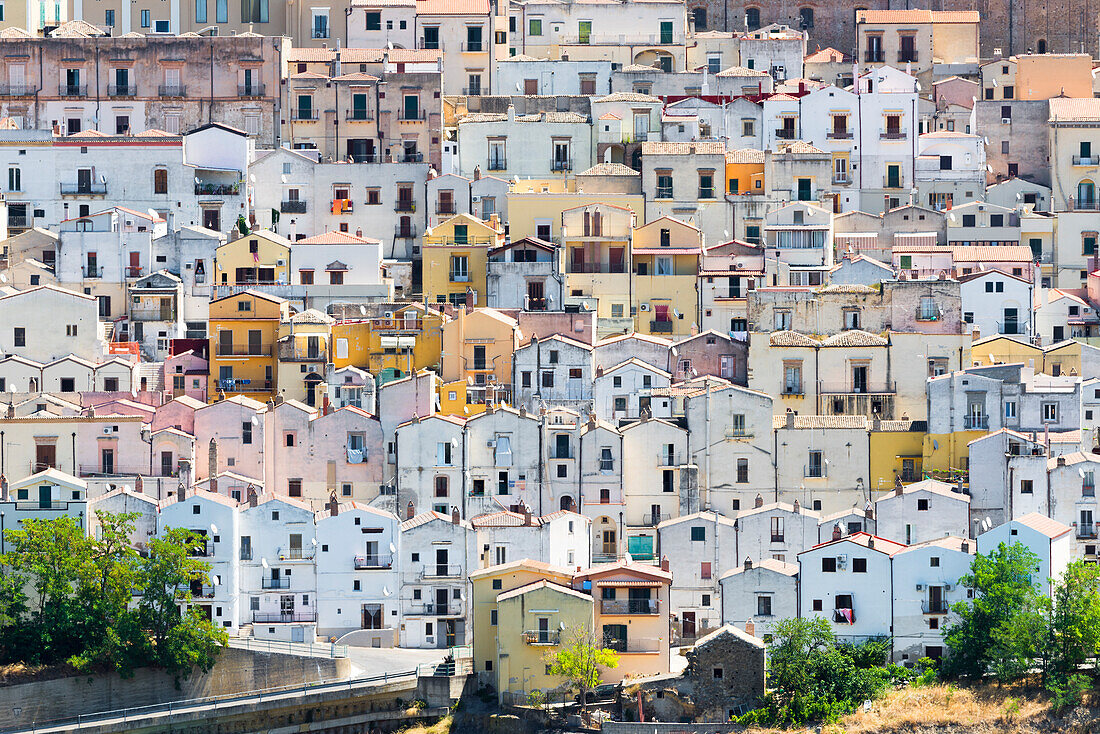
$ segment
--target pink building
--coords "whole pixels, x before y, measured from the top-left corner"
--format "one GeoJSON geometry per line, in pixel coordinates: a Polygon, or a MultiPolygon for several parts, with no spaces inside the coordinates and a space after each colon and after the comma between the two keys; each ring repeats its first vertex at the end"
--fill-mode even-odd
{"type": "Polygon", "coordinates": [[[175,428],[194,437],[195,425],[195,412],[200,409],[206,407],[206,403],[185,395],[168,401],[157,409],[151,423],[151,430],[156,431],[168,428],[175,428]]]}
{"type": "Polygon", "coordinates": [[[748,342],[733,339],[716,331],[709,330],[677,342],[670,351],[670,369],[674,381],[691,380],[696,377],[707,375],[723,378],[741,386],[747,386],[747,370],[748,342]]]}
{"type": "Polygon", "coordinates": [[[209,368],[208,361],[198,356],[193,351],[189,350],[169,357],[164,362],[163,382],[166,400],[185,395],[203,403],[207,402],[207,377],[209,368]]]}

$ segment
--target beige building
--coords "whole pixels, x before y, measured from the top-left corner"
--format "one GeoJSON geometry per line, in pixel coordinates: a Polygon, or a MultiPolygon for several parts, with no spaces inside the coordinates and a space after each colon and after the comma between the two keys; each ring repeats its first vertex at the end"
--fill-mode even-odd
{"type": "Polygon", "coordinates": [[[944,77],[953,74],[976,72],[979,58],[979,25],[982,17],[975,11],[886,10],[856,10],[855,20],[857,32],[858,50],[857,63],[861,65],[886,65],[903,70],[908,67],[911,73],[924,81],[931,82],[930,76],[944,77]]]}

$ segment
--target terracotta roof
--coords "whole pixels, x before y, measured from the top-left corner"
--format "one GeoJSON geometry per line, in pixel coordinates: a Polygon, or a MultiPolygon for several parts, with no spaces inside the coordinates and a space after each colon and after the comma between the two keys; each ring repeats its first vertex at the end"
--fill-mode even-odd
{"type": "MultiPolygon", "coordinates": [[[[918,492],[929,492],[963,502],[970,503],[970,496],[956,491],[954,485],[933,479],[926,479],[903,486],[902,491],[903,496],[918,492]]],[[[896,497],[896,489],[886,493],[876,500],[876,504],[880,502],[884,502],[896,497]]]]}
{"type": "Polygon", "coordinates": [[[555,583],[546,579],[540,579],[536,581],[504,592],[496,596],[496,601],[499,602],[534,591],[547,588],[555,592],[564,594],[575,597],[582,600],[594,603],[593,597],[589,594],[584,593],[562,584],[555,583]]]}
{"type": "Polygon", "coordinates": [[[379,244],[380,240],[369,238],[360,237],[347,233],[333,230],[295,241],[292,245],[324,245],[347,244],[379,244]]]}
{"type": "Polygon", "coordinates": [[[723,574],[719,579],[725,579],[729,577],[744,573],[748,571],[762,569],[789,576],[794,576],[798,574],[799,568],[797,564],[790,563],[770,558],[765,558],[756,563],[755,560],[750,568],[746,568],[743,564],[723,574]]]}
{"type": "Polygon", "coordinates": [[[363,72],[353,72],[338,76],[333,78],[334,81],[357,82],[374,82],[379,81],[379,77],[374,76],[363,72]]]}
{"type": "Polygon", "coordinates": [[[802,551],[805,553],[820,548],[839,543],[851,542],[891,556],[906,549],[906,545],[864,532],[858,532],[838,540],[816,544],[808,551],[802,551]]]}
{"type": "MultiPolygon", "coordinates": [[[[522,527],[527,526],[524,514],[513,512],[506,510],[502,510],[497,512],[489,513],[474,517],[470,519],[471,525],[475,528],[489,527],[491,528],[510,527],[522,527]]],[[[540,518],[532,516],[530,527],[537,527],[541,525],[540,518]]]]}
{"type": "Polygon", "coordinates": [[[1100,121],[1100,98],[1080,98],[1052,97],[1049,101],[1050,116],[1049,121],[1054,123],[1065,122],[1095,122],[1100,121]]]}
{"type": "Polygon", "coordinates": [[[769,337],[769,346],[784,346],[815,347],[819,345],[818,341],[808,336],[794,331],[786,330],[772,332],[769,337]]]}
{"type": "MultiPolygon", "coordinates": [[[[451,523],[451,516],[434,511],[427,511],[419,514],[408,520],[400,524],[400,530],[404,532],[437,520],[442,521],[447,523],[451,523]]],[[[469,528],[469,524],[464,521],[460,521],[460,525],[465,528],[469,528]]]]}
{"type": "Polygon", "coordinates": [[[605,96],[592,99],[592,102],[645,102],[660,103],[661,99],[659,97],[633,92],[616,92],[605,96]]]}
{"type": "Polygon", "coordinates": [[[36,37],[24,29],[12,26],[0,30],[0,39],[32,38],[36,37]]]}
{"type": "Polygon", "coordinates": [[[1015,522],[1030,528],[1050,538],[1056,538],[1071,532],[1072,528],[1058,521],[1041,514],[1032,512],[1016,519],[1015,522]]]}
{"type": "MultiPolygon", "coordinates": [[[[864,416],[828,415],[796,415],[794,419],[794,428],[799,430],[806,429],[867,429],[868,421],[864,416]]],[[[786,428],[786,415],[775,415],[773,419],[773,429],[786,428]]]]}
{"type": "Polygon", "coordinates": [[[781,154],[785,153],[792,154],[823,154],[826,152],[805,141],[798,140],[793,142],[780,145],[777,152],[781,154]]]}
{"type": "Polygon", "coordinates": [[[769,74],[760,70],[756,70],[741,66],[732,66],[715,74],[716,77],[724,78],[735,77],[768,77],[769,74]]]}
{"type": "Polygon", "coordinates": [[[827,47],[810,54],[804,58],[804,63],[820,63],[843,62],[849,59],[843,53],[831,47],[827,47]]]}
{"type": "Polygon", "coordinates": [[[1023,245],[948,245],[947,249],[951,251],[954,261],[1007,261],[1030,262],[1033,257],[1030,247],[1023,245]]]}
{"type": "Polygon", "coordinates": [[[634,170],[620,163],[599,163],[584,171],[577,174],[579,176],[640,176],[640,172],[634,170]]]}
{"type": "Polygon", "coordinates": [[[489,0],[416,0],[416,12],[418,16],[425,15],[487,15],[491,12],[489,0]]]}
{"type": "Polygon", "coordinates": [[[847,330],[831,336],[830,336],[820,343],[822,347],[872,347],[887,346],[889,344],[889,340],[874,334],[860,330],[847,330]]]}
{"type": "Polygon", "coordinates": [[[907,23],[978,23],[982,20],[978,11],[942,11],[920,10],[865,10],[857,12],[857,23],[862,22],[874,24],[907,23]]]}
{"type": "MultiPolygon", "coordinates": [[[[441,58],[442,52],[438,49],[389,49],[345,48],[341,51],[341,61],[348,63],[380,63],[384,53],[392,62],[401,63],[433,62],[441,58]]],[[[287,54],[287,61],[291,63],[316,63],[329,62],[335,60],[335,50],[330,48],[294,47],[287,54]]]]}
{"type": "Polygon", "coordinates": [[[752,148],[744,148],[735,150],[727,151],[725,155],[726,163],[735,164],[761,164],[765,161],[764,151],[752,148]]]}
{"type": "Polygon", "coordinates": [[[642,146],[642,155],[688,155],[692,154],[717,155],[725,155],[725,143],[717,141],[677,142],[655,141],[645,141],[642,146]]]}

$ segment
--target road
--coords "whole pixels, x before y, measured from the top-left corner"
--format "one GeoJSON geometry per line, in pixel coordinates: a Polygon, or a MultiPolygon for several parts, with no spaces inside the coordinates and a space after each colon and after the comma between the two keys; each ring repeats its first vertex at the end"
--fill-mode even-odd
{"type": "Polygon", "coordinates": [[[447,653],[447,649],[370,648],[349,646],[348,655],[356,670],[352,672],[352,676],[365,675],[378,675],[383,673],[413,670],[421,663],[433,663],[442,660],[447,653]]]}

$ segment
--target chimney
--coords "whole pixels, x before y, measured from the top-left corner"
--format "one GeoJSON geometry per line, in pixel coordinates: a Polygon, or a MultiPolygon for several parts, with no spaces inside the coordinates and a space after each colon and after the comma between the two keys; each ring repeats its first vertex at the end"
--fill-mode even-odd
{"type": "Polygon", "coordinates": [[[330,498],[326,504],[326,508],[329,512],[331,516],[337,516],[339,513],[339,503],[335,491],[331,491],[330,494],[330,498]]]}
{"type": "Polygon", "coordinates": [[[867,520],[874,520],[875,514],[874,508],[869,501],[864,510],[864,515],[867,520]]]}
{"type": "Polygon", "coordinates": [[[835,523],[832,530],[832,534],[831,538],[833,542],[839,540],[843,537],[843,532],[839,524],[840,523],[835,523]]]}
{"type": "Polygon", "coordinates": [[[7,474],[0,474],[0,501],[8,501],[9,497],[8,481],[6,475],[7,474]]]}
{"type": "Polygon", "coordinates": [[[867,547],[870,549],[874,549],[874,538],[873,536],[869,536],[867,542],[867,547]]]}
{"type": "Polygon", "coordinates": [[[460,524],[461,520],[459,508],[456,506],[452,506],[451,517],[451,523],[456,526],[460,524]]]}
{"type": "Polygon", "coordinates": [[[519,418],[527,418],[527,410],[526,405],[522,404],[518,407],[519,418]]]}
{"type": "Polygon", "coordinates": [[[516,112],[515,105],[509,104],[506,111],[507,121],[510,125],[515,123],[516,112]]]}
{"type": "Polygon", "coordinates": [[[407,503],[406,512],[406,518],[407,520],[415,518],[415,504],[411,501],[407,503]]]}
{"type": "Polygon", "coordinates": [[[904,486],[901,479],[900,475],[895,475],[895,482],[894,487],[895,495],[901,497],[904,491],[904,486]]]}
{"type": "Polygon", "coordinates": [[[473,180],[478,182],[481,178],[481,170],[479,165],[475,166],[473,174],[473,180]]]}
{"type": "Polygon", "coordinates": [[[743,565],[745,571],[753,569],[753,563],[750,558],[746,557],[743,565]]]}
{"type": "Polygon", "coordinates": [[[594,412],[590,412],[588,418],[588,428],[591,430],[596,427],[596,417],[594,412]]]}
{"type": "Polygon", "coordinates": [[[660,567],[662,571],[668,572],[670,569],[670,565],[669,560],[667,556],[662,556],[661,561],[660,567]]]}
{"type": "Polygon", "coordinates": [[[980,328],[976,327],[972,329],[972,341],[978,341],[981,337],[981,333],[980,328]]]}
{"type": "Polygon", "coordinates": [[[210,486],[210,491],[217,492],[218,454],[217,440],[212,437],[209,442],[208,461],[208,475],[210,486]]]}
{"type": "Polygon", "coordinates": [[[472,289],[468,288],[465,294],[465,306],[468,312],[473,310],[475,304],[474,301],[474,294],[472,289]]]}
{"type": "Polygon", "coordinates": [[[800,510],[800,504],[798,500],[796,499],[793,503],[793,512],[797,514],[800,510]]]}
{"type": "Polygon", "coordinates": [[[523,507],[523,523],[525,527],[533,526],[532,514],[530,508],[525,505],[523,507]]]}
{"type": "Polygon", "coordinates": [[[762,495],[758,494],[755,499],[754,507],[757,508],[762,507],[764,503],[763,500],[762,495]]]}
{"type": "Polygon", "coordinates": [[[177,485],[177,500],[181,502],[186,499],[187,494],[188,490],[188,485],[186,481],[185,482],[181,475],[181,478],[177,485]]]}
{"type": "Polygon", "coordinates": [[[143,478],[139,475],[135,478],[134,489],[137,494],[143,494],[143,478]]]}
{"type": "Polygon", "coordinates": [[[256,487],[250,484],[249,484],[246,490],[246,496],[249,507],[254,508],[258,506],[258,493],[256,487]]]}
{"type": "Polygon", "coordinates": [[[488,220],[491,227],[495,229],[500,229],[500,224],[499,215],[495,212],[490,215],[489,220],[488,220]]]}
{"type": "Polygon", "coordinates": [[[793,429],[795,426],[795,415],[792,409],[788,408],[785,414],[785,427],[788,429],[793,429]]]}
{"type": "Polygon", "coordinates": [[[967,540],[963,540],[960,546],[960,550],[965,553],[969,553],[969,543],[967,540]]]}
{"type": "Polygon", "coordinates": [[[755,625],[752,620],[748,620],[745,624],[745,631],[748,635],[755,636],[755,625]]]}
{"type": "Polygon", "coordinates": [[[1058,456],[1056,459],[1056,467],[1066,467],[1066,460],[1064,456],[1058,456]]]}
{"type": "Polygon", "coordinates": [[[191,481],[191,473],[192,469],[190,461],[182,458],[179,462],[179,484],[185,487],[190,487],[191,481]]]}

